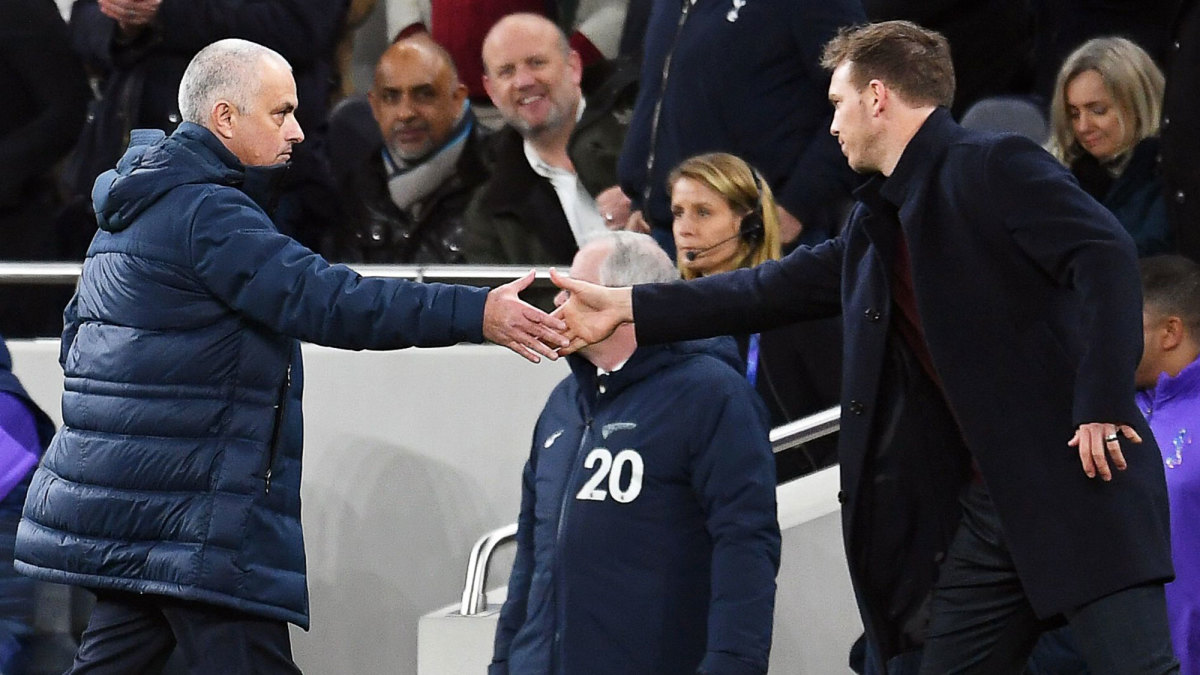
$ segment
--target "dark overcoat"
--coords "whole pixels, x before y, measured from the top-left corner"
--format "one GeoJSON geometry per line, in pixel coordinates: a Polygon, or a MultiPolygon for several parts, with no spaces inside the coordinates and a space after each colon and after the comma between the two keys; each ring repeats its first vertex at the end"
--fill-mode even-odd
{"type": "Polygon", "coordinates": [[[845,547],[866,629],[886,656],[921,643],[926,601],[939,562],[959,519],[956,497],[975,463],[994,500],[1019,577],[1038,616],[1052,616],[1124,588],[1171,578],[1167,499],[1158,449],[1134,403],[1133,374],[1141,353],[1141,297],[1133,243],[1112,215],[1081,190],[1065,168],[1030,141],[1014,136],[983,135],[960,128],[943,108],[935,111],[908,145],[890,178],[874,177],[855,194],[859,201],[842,236],[814,248],[802,248],[780,261],[684,284],[638,286],[632,295],[639,344],[706,335],[757,331],[792,321],[844,311],[845,343],[840,451],[845,547]],[[1087,422],[1127,423],[1139,430],[1143,444],[1121,443],[1130,468],[1106,482],[1084,476],[1077,451],[1067,445],[1077,425],[1087,422]],[[915,299],[938,384],[928,377],[893,328],[892,278],[900,227],[911,253],[915,299]]]}

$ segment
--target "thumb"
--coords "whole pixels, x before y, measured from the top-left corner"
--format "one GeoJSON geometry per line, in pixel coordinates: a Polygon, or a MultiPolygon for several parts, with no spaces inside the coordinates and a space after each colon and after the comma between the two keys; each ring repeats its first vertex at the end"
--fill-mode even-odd
{"type": "Polygon", "coordinates": [[[515,291],[518,292],[523,291],[531,285],[536,277],[536,269],[531,269],[523,277],[516,279],[508,284],[507,285],[515,291]]]}
{"type": "Polygon", "coordinates": [[[550,270],[550,276],[553,283],[558,287],[564,290],[571,291],[581,289],[580,282],[566,275],[559,273],[557,269],[552,267],[550,270]]]}

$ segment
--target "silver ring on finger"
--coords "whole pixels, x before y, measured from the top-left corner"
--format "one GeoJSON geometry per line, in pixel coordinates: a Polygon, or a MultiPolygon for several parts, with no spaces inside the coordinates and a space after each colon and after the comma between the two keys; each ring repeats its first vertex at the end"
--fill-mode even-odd
{"type": "Polygon", "coordinates": [[[1103,439],[1105,443],[1114,442],[1119,442],[1119,437],[1116,433],[1105,436],[1103,439]]]}

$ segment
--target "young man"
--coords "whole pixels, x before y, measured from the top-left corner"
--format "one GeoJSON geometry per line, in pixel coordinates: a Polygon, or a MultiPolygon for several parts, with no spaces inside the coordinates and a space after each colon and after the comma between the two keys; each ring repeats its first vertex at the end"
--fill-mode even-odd
{"type": "Polygon", "coordinates": [[[1176,670],[1166,629],[1163,583],[1171,578],[1166,489],[1156,446],[1133,402],[1133,374],[1140,353],[1140,297],[1133,243],[1111,214],[1084,193],[1061,165],[1036,145],[1021,137],[980,135],[958,127],[949,114],[955,79],[945,38],[907,22],[884,22],[842,31],[825,49],[822,63],[832,71],[829,97],[835,108],[831,129],[852,169],[873,176],[855,194],[858,202],[841,237],[758,267],[678,285],[607,289],[556,276],[573,297],[561,310],[579,343],[595,341],[620,323],[635,320],[639,344],[763,330],[793,321],[842,312],[845,320],[845,370],[840,438],[843,522],[849,564],[869,641],[885,659],[925,644],[922,673],[1020,672],[1045,619],[1066,617],[1089,664],[1097,672],[1164,673],[1176,670]]]}
{"type": "MultiPolygon", "coordinates": [[[[570,357],[573,373],[552,392],[535,429],[532,451],[524,472],[517,555],[497,633],[491,675],[557,675],[581,673],[660,675],[667,673],[762,674],[767,670],[780,542],[775,505],[775,475],[765,410],[743,375],[732,339],[638,347],[630,326],[570,357]]],[[[617,286],[679,278],[673,263],[649,235],[614,231],[584,245],[572,264],[572,277],[617,286]]]]}
{"type": "Polygon", "coordinates": [[[94,193],[99,225],[67,313],[62,344],[64,425],[35,473],[17,537],[17,570],[33,577],[92,588],[99,599],[76,656],[73,673],[154,673],[176,645],[193,673],[298,673],[291,658],[287,622],[308,627],[308,604],[300,510],[302,364],[299,340],[346,348],[385,349],[491,339],[534,359],[553,352],[533,342],[557,323],[514,297],[532,276],[493,290],[361,277],[346,267],[334,266],[276,230],[264,207],[303,133],[295,118],[296,90],[287,61],[273,51],[242,39],[216,41],[198,53],[183,76],[179,98],[185,121],[168,139],[159,131],[139,131],[116,169],[99,177],[94,193]]]}
{"type": "Polygon", "coordinates": [[[1193,437],[1200,431],[1200,264],[1182,256],[1169,255],[1141,259],[1141,274],[1144,299],[1143,319],[1144,351],[1136,373],[1137,403],[1159,442],[1164,465],[1171,508],[1171,542],[1177,578],[1166,586],[1166,601],[1174,648],[1184,675],[1200,675],[1200,549],[1197,545],[1193,524],[1200,515],[1200,457],[1200,442],[1193,437]]]}

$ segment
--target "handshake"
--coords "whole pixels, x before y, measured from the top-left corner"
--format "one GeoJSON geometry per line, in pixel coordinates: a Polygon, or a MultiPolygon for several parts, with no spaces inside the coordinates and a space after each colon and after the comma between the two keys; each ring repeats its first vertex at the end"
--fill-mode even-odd
{"type": "Polygon", "coordinates": [[[556,309],[548,314],[519,299],[518,294],[533,282],[536,273],[532,270],[523,277],[489,291],[484,309],[483,334],[488,341],[507,347],[531,362],[538,363],[543,356],[552,360],[607,338],[622,324],[633,321],[631,287],[611,288],[561,274],[555,269],[550,270],[551,281],[561,290],[555,298],[556,309]]]}

